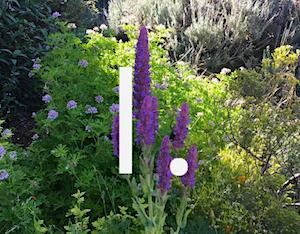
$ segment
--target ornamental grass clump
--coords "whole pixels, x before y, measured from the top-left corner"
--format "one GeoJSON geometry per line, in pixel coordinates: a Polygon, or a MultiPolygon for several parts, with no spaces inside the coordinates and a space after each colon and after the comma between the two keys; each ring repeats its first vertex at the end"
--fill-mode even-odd
{"type": "MultiPolygon", "coordinates": [[[[166,205],[172,191],[172,174],[170,168],[173,154],[177,156],[185,150],[185,141],[188,135],[189,113],[189,108],[187,103],[183,103],[181,109],[178,114],[177,122],[173,130],[174,138],[172,143],[169,136],[164,136],[159,151],[157,161],[156,156],[155,145],[158,140],[158,132],[159,128],[158,117],[158,99],[151,94],[150,85],[151,80],[150,78],[149,65],[150,57],[147,34],[147,29],[142,26],[137,44],[136,51],[134,79],[134,109],[136,125],[137,145],[141,149],[140,168],[139,187],[135,178],[126,177],[131,188],[133,196],[133,208],[137,211],[139,220],[144,228],[145,233],[158,234],[165,233],[165,226],[167,214],[166,205]]],[[[177,226],[175,230],[171,229],[171,233],[179,233],[186,225],[187,216],[191,211],[188,207],[188,199],[190,195],[190,191],[195,187],[195,174],[197,167],[197,146],[192,146],[188,153],[187,160],[189,168],[186,174],[181,178],[182,184],[182,191],[180,201],[175,218],[177,226]]],[[[112,141],[114,148],[114,155],[119,157],[119,116],[116,115],[113,122],[112,129],[112,141]]]]}

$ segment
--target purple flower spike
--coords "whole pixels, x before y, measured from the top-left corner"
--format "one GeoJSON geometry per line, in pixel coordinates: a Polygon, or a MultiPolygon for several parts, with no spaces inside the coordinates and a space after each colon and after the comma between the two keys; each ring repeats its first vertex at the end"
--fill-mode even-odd
{"type": "Polygon", "coordinates": [[[138,137],[137,142],[140,144],[151,145],[155,143],[155,136],[158,129],[158,119],[157,102],[157,98],[155,97],[147,96],[144,100],[140,111],[139,120],[137,124],[137,133],[138,137]]]}
{"type": "Polygon", "coordinates": [[[8,179],[9,175],[9,173],[5,170],[0,170],[0,181],[2,181],[8,179]]]}
{"type": "Polygon", "coordinates": [[[157,169],[158,177],[159,177],[157,186],[161,192],[162,196],[163,195],[171,188],[171,182],[172,174],[169,167],[171,162],[172,158],[170,155],[169,141],[169,137],[166,135],[163,139],[160,150],[159,157],[157,163],[157,169]]]}
{"type": "Polygon", "coordinates": [[[45,101],[43,102],[48,103],[52,101],[52,97],[48,94],[47,94],[42,97],[42,101],[45,101]]]}
{"type": "Polygon", "coordinates": [[[115,104],[115,103],[111,105],[110,110],[111,113],[115,113],[119,112],[119,104],[115,104]]]}
{"type": "Polygon", "coordinates": [[[50,110],[48,113],[48,119],[51,120],[55,120],[58,116],[58,112],[54,110],[50,110]]]}
{"type": "Polygon", "coordinates": [[[116,115],[114,118],[112,128],[112,140],[114,151],[114,155],[117,157],[119,157],[119,115],[116,115]]]}
{"type": "Polygon", "coordinates": [[[75,109],[77,106],[77,102],[73,100],[70,100],[67,104],[67,109],[72,110],[70,109],[75,109]]]}
{"type": "Polygon", "coordinates": [[[198,167],[197,160],[197,154],[198,156],[197,148],[194,144],[190,149],[188,153],[187,161],[188,165],[188,170],[186,174],[181,178],[182,182],[182,184],[186,187],[194,188],[195,186],[195,173],[198,167]]]}
{"type": "Polygon", "coordinates": [[[173,130],[174,136],[173,145],[175,149],[179,149],[184,147],[184,142],[188,134],[188,130],[187,126],[189,123],[189,108],[187,104],[188,103],[184,103],[181,108],[177,117],[177,122],[175,127],[173,130]]]}
{"type": "Polygon", "coordinates": [[[140,30],[140,34],[138,40],[136,50],[135,62],[134,71],[134,79],[133,96],[134,100],[133,103],[135,110],[135,117],[137,118],[139,117],[139,113],[145,97],[151,95],[150,84],[151,81],[150,76],[150,64],[149,66],[150,57],[148,41],[148,33],[146,27],[142,27],[140,30]]]}

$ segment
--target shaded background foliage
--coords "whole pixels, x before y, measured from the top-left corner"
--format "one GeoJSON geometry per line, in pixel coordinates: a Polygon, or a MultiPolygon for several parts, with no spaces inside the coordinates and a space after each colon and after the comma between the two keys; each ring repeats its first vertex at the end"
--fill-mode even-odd
{"type": "MultiPolygon", "coordinates": [[[[37,80],[30,77],[33,63],[32,60],[43,56],[49,49],[45,43],[48,35],[57,29],[51,16],[51,10],[46,4],[33,4],[28,1],[15,1],[5,0],[0,2],[0,32],[1,36],[0,41],[0,70],[1,75],[0,84],[0,106],[1,104],[0,114],[1,118],[5,118],[11,126],[15,125],[14,121],[16,120],[15,115],[26,129],[26,121],[28,118],[28,114],[39,109],[41,104],[40,99],[40,88],[42,84],[37,80]]],[[[30,130],[31,126],[25,130],[30,130]]]]}

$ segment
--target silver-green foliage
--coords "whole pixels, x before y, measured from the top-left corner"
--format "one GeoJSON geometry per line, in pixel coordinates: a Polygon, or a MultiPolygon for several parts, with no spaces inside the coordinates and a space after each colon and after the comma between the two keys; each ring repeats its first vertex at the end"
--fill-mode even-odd
{"type": "Polygon", "coordinates": [[[163,24],[172,30],[172,36],[168,40],[168,46],[175,60],[182,59],[189,61],[197,65],[204,65],[210,70],[218,70],[224,66],[238,67],[242,65],[251,66],[256,65],[260,61],[262,52],[266,45],[270,44],[275,47],[285,43],[289,43],[298,31],[299,15],[295,0],[284,1],[280,0],[264,0],[260,1],[254,0],[155,0],[112,0],[109,9],[109,18],[110,24],[113,28],[117,28],[121,24],[145,24],[152,26],[159,24],[163,24]]]}

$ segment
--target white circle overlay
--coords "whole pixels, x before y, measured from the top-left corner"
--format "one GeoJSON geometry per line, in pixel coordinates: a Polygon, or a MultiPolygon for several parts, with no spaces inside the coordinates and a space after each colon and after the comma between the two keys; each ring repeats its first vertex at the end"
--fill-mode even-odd
{"type": "Polygon", "coordinates": [[[188,170],[188,164],[186,160],[182,158],[175,158],[171,161],[170,166],[170,170],[173,175],[178,176],[182,176],[186,174],[188,170]]]}

